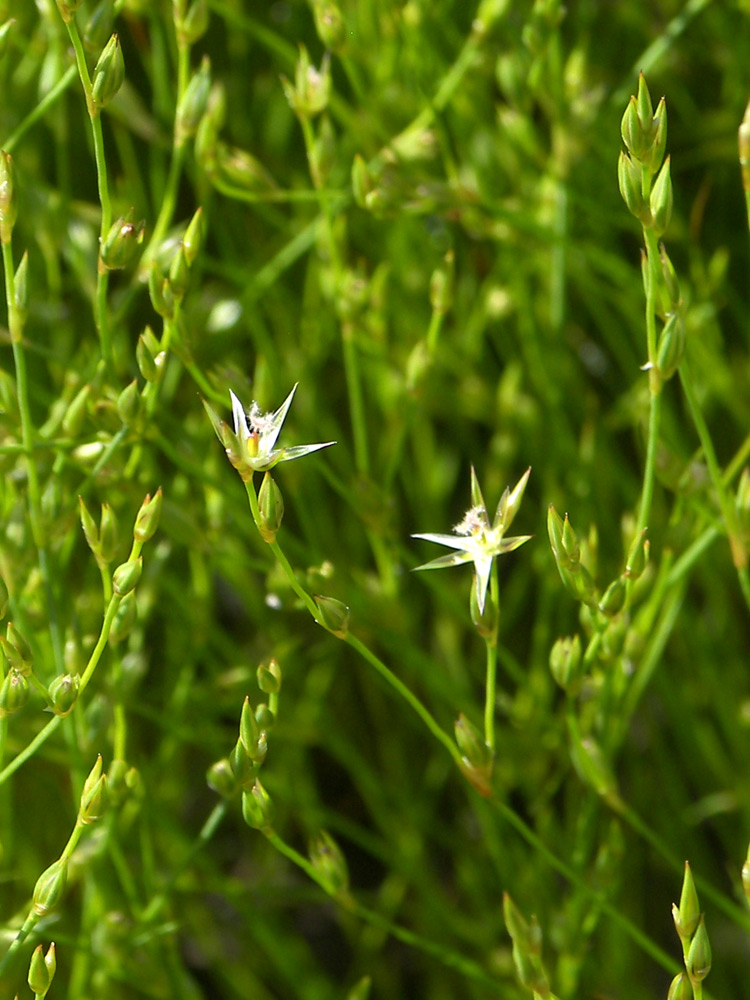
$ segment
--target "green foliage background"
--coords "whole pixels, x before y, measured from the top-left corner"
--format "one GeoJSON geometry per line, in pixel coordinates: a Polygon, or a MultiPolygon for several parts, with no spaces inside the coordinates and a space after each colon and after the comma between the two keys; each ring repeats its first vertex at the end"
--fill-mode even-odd
{"type": "MultiPolygon", "coordinates": [[[[617,192],[620,119],[643,68],[654,99],[666,94],[675,209],[664,239],[681,281],[689,368],[732,503],[750,450],[748,235],[736,137],[750,93],[750,8],[746,2],[594,3],[341,0],[339,36],[332,4],[208,0],[208,30],[188,46],[174,32],[181,4],[120,0],[112,7],[125,61],[125,84],[101,117],[113,216],[146,220],[143,250],[167,272],[189,219],[202,206],[206,236],[168,344],[136,258],[104,288],[113,358],[105,364],[95,318],[101,208],[88,113],[67,30],[53,0],[3,0],[0,22],[13,18],[0,63],[0,138],[14,165],[19,207],[12,243],[16,266],[28,251],[28,304],[23,336],[34,447],[22,433],[17,369],[8,335],[0,346],[0,572],[11,595],[8,616],[30,641],[40,688],[7,723],[5,765],[25,750],[45,724],[43,688],[67,669],[83,670],[103,622],[102,576],[79,528],[79,495],[97,520],[105,502],[120,521],[120,540],[109,571],[128,557],[131,526],[145,495],[163,487],[161,527],[145,549],[136,627],[107,652],[71,716],[0,787],[2,953],[22,926],[38,875],[58,857],[75,822],[81,786],[99,752],[109,769],[119,734],[139,781],[80,840],[66,897],[9,959],[1,981],[5,995],[22,994],[32,944],[56,940],[59,966],[50,997],[342,998],[368,975],[374,999],[521,997],[502,911],[503,892],[542,927],[548,984],[559,998],[664,996],[682,960],[669,909],[680,893],[683,861],[735,907],[722,910],[698,888],[714,953],[711,996],[742,997],[750,924],[739,875],[750,838],[748,614],[717,497],[678,377],[666,384],[649,532],[652,559],[610,646],[592,657],[582,695],[567,698],[550,676],[549,653],[559,635],[586,634],[577,603],[563,587],[545,534],[548,505],[569,514],[601,592],[623,570],[638,513],[650,410],[639,227],[617,192]],[[480,798],[418,717],[355,650],[312,622],[255,528],[241,484],[205,416],[201,396],[229,421],[229,390],[271,412],[300,384],[279,445],[336,440],[337,446],[274,471],[287,508],[278,538],[306,589],[346,603],[352,629],[450,732],[460,712],[481,727],[486,653],[469,616],[470,568],[413,576],[408,570],[438,553],[413,532],[448,532],[469,506],[472,465],[491,509],[529,465],[533,472],[513,531],[535,539],[501,561],[494,795],[480,798]],[[382,919],[366,919],[327,895],[244,820],[236,797],[202,841],[199,832],[219,801],[204,774],[234,747],[243,699],[261,702],[254,671],[275,656],[284,675],[263,774],[281,838],[300,852],[321,827],[333,834],[348,861],[352,896],[382,919]],[[175,102],[205,54],[226,98],[223,120],[213,95],[197,156],[193,135],[173,166],[175,102]],[[332,46],[329,106],[302,128],[279,78],[293,80],[301,43],[319,68],[325,49],[332,46]],[[625,802],[614,808],[570,763],[578,732],[600,744],[625,802]],[[138,368],[135,344],[148,323],[169,355],[157,391],[138,368]],[[453,254],[453,291],[442,309],[432,277],[453,254]],[[161,208],[176,196],[162,247],[150,242],[161,208]],[[355,156],[367,165],[367,204],[351,188],[355,156]],[[135,378],[141,404],[136,416],[120,395],[135,378]],[[82,413],[65,418],[82,387],[89,386],[82,413]],[[38,504],[29,495],[29,463],[38,475],[38,504]],[[419,937],[403,941],[382,920],[419,937]]],[[[74,16],[82,35],[95,6],[86,2],[74,16]]],[[[748,510],[740,511],[741,545],[748,544],[748,510]]],[[[90,70],[110,31],[86,53],[90,70]]]]}

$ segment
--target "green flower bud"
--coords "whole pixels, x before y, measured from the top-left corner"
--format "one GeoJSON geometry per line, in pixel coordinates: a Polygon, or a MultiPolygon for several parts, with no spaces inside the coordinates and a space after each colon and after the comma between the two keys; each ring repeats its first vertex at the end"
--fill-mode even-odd
{"type": "Polygon", "coordinates": [[[82,497],[79,495],[79,510],[82,526],[87,543],[94,554],[96,555],[99,545],[99,532],[96,523],[88,510],[82,497]]]}
{"type": "Polygon", "coordinates": [[[344,639],[348,633],[350,613],[350,608],[338,600],[330,597],[316,595],[314,599],[318,612],[317,623],[339,638],[344,639]]]}
{"type": "Polygon", "coordinates": [[[199,68],[192,76],[178,105],[175,122],[175,142],[177,146],[183,145],[187,139],[194,135],[207,109],[211,87],[211,66],[209,56],[204,56],[199,68]]]}
{"type": "Polygon", "coordinates": [[[507,931],[514,943],[523,951],[528,952],[533,950],[535,943],[532,939],[530,925],[508,893],[503,892],[503,915],[507,931]]]}
{"type": "MultiPolygon", "coordinates": [[[[228,761],[237,786],[246,791],[251,791],[258,769],[256,763],[251,757],[241,740],[238,740],[231,752],[228,761]]],[[[254,744],[254,752],[258,753],[258,744],[254,744]]],[[[262,758],[258,760],[258,765],[262,763],[262,758]]]]}
{"type": "Polygon", "coordinates": [[[153,383],[158,379],[158,370],[154,356],[149,349],[143,335],[141,335],[136,346],[136,359],[140,373],[146,381],[153,383]]]}
{"type": "Polygon", "coordinates": [[[175,302],[182,302],[188,290],[190,281],[190,267],[183,247],[180,244],[171,262],[169,276],[169,286],[175,302]]]}
{"type": "Polygon", "coordinates": [[[313,12],[317,33],[325,48],[335,53],[342,52],[347,39],[347,31],[343,16],[338,5],[330,0],[313,0],[313,12]]]}
{"type": "Polygon", "coordinates": [[[124,596],[116,612],[109,634],[109,641],[110,645],[116,645],[125,639],[131,632],[137,620],[137,606],[135,596],[135,592],[132,591],[124,596]]]}
{"type": "Polygon", "coordinates": [[[587,737],[580,739],[574,739],[571,744],[571,758],[576,771],[583,782],[591,787],[613,808],[619,810],[622,804],[614,775],[598,743],[593,738],[587,737]]]}
{"type": "Polygon", "coordinates": [[[79,823],[86,825],[96,822],[100,817],[103,807],[107,782],[107,776],[102,773],[102,758],[99,754],[97,759],[84,784],[81,796],[79,810],[79,823]]]}
{"type": "Polygon", "coordinates": [[[33,893],[33,910],[38,916],[43,916],[50,912],[58,904],[64,893],[67,884],[68,864],[67,859],[59,859],[43,872],[37,881],[33,893]]]}
{"type": "MultiPolygon", "coordinates": [[[[256,721],[261,731],[266,731],[271,729],[275,722],[275,715],[265,703],[261,703],[256,707],[255,714],[256,721]]],[[[265,732],[261,732],[261,738],[265,739],[265,732]]]]}
{"type": "Polygon", "coordinates": [[[135,422],[140,414],[141,404],[140,393],[137,381],[135,378],[119,395],[117,401],[117,410],[121,420],[127,426],[135,422]]]}
{"type": "Polygon", "coordinates": [[[654,229],[657,237],[661,235],[667,227],[671,216],[673,204],[673,193],[670,169],[670,159],[669,155],[660,170],[652,189],[650,197],[650,208],[654,229]]]}
{"type": "Polygon", "coordinates": [[[205,0],[195,0],[182,16],[176,19],[176,30],[178,41],[181,46],[192,46],[205,34],[209,23],[209,10],[205,0]]]}
{"type": "Polygon", "coordinates": [[[309,847],[309,855],[311,863],[319,876],[321,885],[328,894],[334,896],[345,894],[349,887],[349,875],[345,858],[337,843],[327,831],[321,830],[318,835],[311,840],[309,847]]]}
{"type": "Polygon", "coordinates": [[[91,117],[95,117],[101,109],[114,98],[122,85],[125,75],[124,59],[118,35],[114,32],[102,51],[92,73],[91,112],[91,117]]]}
{"type": "Polygon", "coordinates": [[[117,518],[111,506],[106,502],[102,504],[102,511],[99,532],[99,558],[106,563],[111,562],[114,558],[119,545],[119,539],[120,533],[117,518]]]}
{"type": "Polygon", "coordinates": [[[211,765],[207,772],[206,779],[210,788],[225,798],[230,798],[236,793],[239,787],[231,766],[229,760],[224,758],[211,765]]]}
{"type": "Polygon", "coordinates": [[[629,154],[639,160],[645,155],[647,147],[647,138],[638,114],[638,104],[635,96],[631,96],[621,122],[621,136],[629,154]]]}
{"type": "Polygon", "coordinates": [[[142,556],[137,559],[131,560],[122,564],[116,568],[113,574],[112,581],[114,593],[123,597],[133,591],[140,579],[142,572],[142,556]]]}
{"type": "Polygon", "coordinates": [[[270,473],[266,471],[258,495],[258,503],[260,515],[259,531],[264,541],[269,544],[275,541],[277,534],[282,522],[284,513],[284,501],[280,490],[270,473]]]}
{"type": "Polygon", "coordinates": [[[224,143],[219,143],[216,148],[216,160],[215,167],[217,175],[217,181],[251,192],[267,192],[277,189],[277,184],[275,180],[258,159],[245,150],[229,146],[224,143]]]}
{"type": "Polygon", "coordinates": [[[649,210],[644,201],[641,183],[642,172],[640,166],[628,155],[621,150],[618,161],[618,182],[621,195],[629,211],[645,225],[650,221],[649,210]]]}
{"type": "Polygon", "coordinates": [[[112,33],[115,15],[114,6],[114,0],[101,0],[94,9],[83,32],[83,44],[91,52],[100,52],[112,33]]]}
{"type": "Polygon", "coordinates": [[[319,70],[312,66],[306,48],[301,45],[299,58],[296,67],[294,86],[283,76],[282,85],[289,104],[299,117],[313,117],[326,109],[329,100],[331,87],[330,56],[326,52],[319,70]]]}
{"type": "Polygon", "coordinates": [[[639,76],[637,96],[637,108],[638,116],[641,126],[646,134],[650,134],[653,126],[653,107],[648,87],[647,86],[644,74],[641,72],[639,76]]]}
{"type": "Polygon", "coordinates": [[[5,245],[11,242],[12,232],[17,216],[17,201],[15,181],[15,173],[12,156],[3,150],[0,153],[0,242],[5,245]]]}
{"type": "Polygon", "coordinates": [[[675,374],[684,356],[686,339],[684,323],[681,312],[670,314],[661,332],[657,346],[657,361],[656,365],[658,373],[662,381],[666,381],[675,374]]]}
{"type": "Polygon", "coordinates": [[[7,623],[5,638],[8,645],[2,644],[7,656],[9,645],[16,655],[12,655],[8,657],[13,666],[17,667],[22,674],[27,675],[30,673],[34,658],[32,649],[28,641],[20,630],[19,630],[12,621],[7,623]]]}
{"type": "Polygon", "coordinates": [[[697,892],[689,863],[686,860],[684,871],[683,882],[678,910],[679,926],[677,916],[675,918],[676,928],[680,937],[684,939],[690,939],[696,931],[701,915],[697,892]]]}
{"type": "Polygon", "coordinates": [[[655,113],[653,122],[654,128],[648,158],[648,164],[651,174],[655,174],[660,168],[664,159],[667,137],[667,115],[665,98],[661,97],[655,113]]]}
{"type": "Polygon", "coordinates": [[[571,567],[576,567],[580,560],[580,545],[577,536],[570,523],[567,513],[566,513],[563,524],[562,539],[562,546],[563,552],[571,567]]]}
{"type": "Polygon", "coordinates": [[[689,947],[685,962],[687,972],[692,982],[700,982],[706,978],[710,971],[712,962],[712,953],[704,919],[701,917],[689,947]]]}
{"type": "Polygon", "coordinates": [[[91,386],[88,382],[78,391],[68,406],[62,421],[62,427],[64,431],[69,437],[74,439],[78,437],[81,431],[88,412],[88,403],[91,390],[91,386]]]}
{"type": "Polygon", "coordinates": [[[572,695],[579,691],[581,678],[580,670],[582,659],[582,651],[580,638],[577,634],[573,637],[559,637],[552,648],[550,655],[550,670],[555,681],[563,690],[572,695]]]}
{"type": "Polygon", "coordinates": [[[599,602],[599,610],[608,617],[612,617],[621,611],[625,602],[627,589],[626,586],[626,580],[624,576],[620,576],[610,584],[599,602]]]}
{"type": "Polygon", "coordinates": [[[30,692],[28,681],[24,675],[14,667],[10,667],[0,686],[0,718],[4,718],[23,708],[28,701],[30,692]]]}
{"type": "Polygon", "coordinates": [[[153,261],[149,272],[148,281],[149,294],[153,308],[161,316],[166,319],[171,319],[174,314],[174,300],[169,281],[161,272],[156,262],[153,261]]]}
{"type": "Polygon", "coordinates": [[[56,677],[48,686],[48,696],[53,713],[62,718],[67,717],[72,711],[77,701],[80,681],[80,675],[67,673],[56,677]]]}
{"type": "Polygon", "coordinates": [[[496,641],[499,618],[499,609],[490,592],[488,592],[483,609],[479,609],[479,600],[477,596],[477,587],[475,582],[470,591],[470,617],[479,636],[485,639],[496,641]]]}
{"type": "Polygon", "coordinates": [[[636,537],[631,545],[626,562],[625,576],[630,579],[636,580],[642,575],[648,562],[650,549],[650,543],[646,536],[648,530],[644,528],[642,532],[636,537]]]}
{"type": "Polygon", "coordinates": [[[143,241],[145,230],[145,222],[133,223],[131,210],[128,217],[121,217],[113,223],[101,245],[100,254],[102,262],[108,270],[121,269],[126,267],[132,262],[139,247],[143,241]]]}
{"type": "Polygon", "coordinates": [[[43,947],[40,943],[32,954],[27,980],[29,987],[36,996],[44,997],[49,990],[56,967],[55,947],[53,942],[45,958],[43,947]]]}
{"type": "Polygon", "coordinates": [[[375,189],[375,183],[373,177],[365,160],[360,154],[356,154],[353,162],[351,174],[351,181],[354,199],[357,205],[361,208],[367,208],[366,198],[375,189]]]}
{"type": "Polygon", "coordinates": [[[158,528],[163,506],[163,497],[162,488],[159,487],[153,498],[147,494],[136,517],[133,533],[135,541],[143,544],[151,539],[158,528]]]}
{"type": "Polygon", "coordinates": [[[205,242],[206,228],[205,219],[203,210],[200,206],[194,214],[188,225],[182,240],[182,247],[188,264],[191,268],[205,242]]]}
{"type": "Polygon", "coordinates": [[[274,657],[267,664],[261,663],[257,669],[257,680],[258,686],[263,693],[268,694],[276,694],[280,691],[282,678],[280,666],[274,657]]]}
{"type": "Polygon", "coordinates": [[[243,703],[241,714],[239,734],[240,741],[246,752],[251,756],[257,743],[260,734],[257,724],[250,702],[249,697],[246,697],[243,703]]]}
{"type": "Polygon", "coordinates": [[[693,991],[688,978],[684,973],[679,973],[671,982],[666,1000],[693,1000],[693,991]]]}
{"type": "Polygon", "coordinates": [[[489,796],[492,791],[492,777],[494,758],[493,752],[477,729],[464,715],[460,714],[454,725],[454,731],[456,742],[462,755],[461,771],[476,790],[485,797],[489,796]]]}
{"type": "Polygon", "coordinates": [[[245,822],[252,828],[257,829],[267,835],[272,833],[273,807],[269,796],[257,778],[250,791],[244,791],[242,795],[242,811],[245,822]]]}

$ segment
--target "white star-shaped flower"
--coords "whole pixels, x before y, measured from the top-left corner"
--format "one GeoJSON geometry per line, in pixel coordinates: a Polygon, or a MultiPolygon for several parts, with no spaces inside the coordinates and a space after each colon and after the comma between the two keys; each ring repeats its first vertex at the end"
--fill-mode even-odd
{"type": "Polygon", "coordinates": [[[249,480],[254,472],[266,472],[281,462],[292,460],[337,443],[333,441],[321,443],[276,448],[276,443],[297,388],[296,383],[281,407],[274,412],[263,413],[257,402],[253,401],[247,413],[237,396],[230,389],[234,429],[233,435],[224,422],[220,420],[208,403],[204,400],[204,405],[219,438],[223,443],[232,462],[244,478],[249,480]]]}
{"type": "Polygon", "coordinates": [[[491,526],[475,472],[472,467],[471,480],[472,506],[453,530],[454,534],[425,533],[412,535],[412,537],[435,542],[457,550],[419,566],[415,570],[446,568],[470,562],[474,563],[475,570],[474,585],[479,612],[483,614],[493,561],[496,556],[515,550],[533,536],[504,537],[519,507],[531,469],[527,470],[511,492],[507,487],[499,503],[491,526]]]}

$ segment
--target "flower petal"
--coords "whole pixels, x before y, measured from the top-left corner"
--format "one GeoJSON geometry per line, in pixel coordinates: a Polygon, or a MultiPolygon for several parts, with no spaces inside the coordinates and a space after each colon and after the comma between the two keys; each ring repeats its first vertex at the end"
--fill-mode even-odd
{"type": "Polygon", "coordinates": [[[471,486],[472,508],[482,508],[486,511],[486,506],[473,465],[471,468],[471,486]]]}
{"type": "Polygon", "coordinates": [[[434,542],[451,548],[467,550],[472,547],[472,540],[471,536],[459,536],[447,534],[433,533],[412,534],[411,537],[434,542]]]}
{"type": "Polygon", "coordinates": [[[234,432],[239,436],[241,441],[246,441],[249,436],[246,415],[242,404],[232,390],[229,390],[231,399],[234,425],[234,432]]]}
{"type": "Polygon", "coordinates": [[[497,554],[502,554],[513,551],[532,538],[534,536],[514,536],[516,537],[505,538],[501,539],[497,550],[497,554]]]}
{"type": "Polygon", "coordinates": [[[478,556],[474,558],[475,572],[475,577],[474,581],[477,604],[481,615],[484,611],[485,601],[492,568],[493,557],[489,556],[478,557],[478,556]]]}
{"type": "Polygon", "coordinates": [[[291,391],[282,405],[273,414],[270,421],[269,428],[262,434],[262,450],[267,454],[271,452],[274,447],[282,426],[292,402],[298,383],[295,383],[291,391]]]}
{"type": "Polygon", "coordinates": [[[413,572],[428,569],[435,569],[446,568],[467,563],[473,561],[473,557],[470,553],[464,552],[454,552],[439,557],[429,562],[413,568],[413,572]]]}
{"type": "Polygon", "coordinates": [[[510,493],[507,487],[498,506],[493,524],[493,528],[498,528],[501,524],[503,532],[509,528],[518,510],[531,472],[530,466],[510,493]]]}
{"type": "Polygon", "coordinates": [[[283,448],[273,454],[280,455],[276,460],[279,462],[292,460],[303,456],[307,454],[336,444],[335,440],[328,442],[306,445],[302,445],[283,448]]]}

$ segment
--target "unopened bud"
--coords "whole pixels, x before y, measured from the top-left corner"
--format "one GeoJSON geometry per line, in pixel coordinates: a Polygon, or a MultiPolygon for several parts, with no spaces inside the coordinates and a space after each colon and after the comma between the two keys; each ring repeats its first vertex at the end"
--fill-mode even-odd
{"type": "Polygon", "coordinates": [[[205,241],[205,218],[202,207],[199,207],[194,214],[188,225],[182,240],[182,246],[188,264],[192,266],[205,241]]]}
{"type": "Polygon", "coordinates": [[[153,498],[147,494],[136,517],[133,533],[134,539],[138,543],[143,544],[151,539],[158,528],[163,506],[163,497],[162,488],[159,487],[153,498]]]}
{"type": "Polygon", "coordinates": [[[55,946],[52,942],[45,956],[43,947],[40,943],[32,954],[27,980],[30,988],[36,996],[44,997],[49,990],[56,970],[56,959],[55,946]]]}
{"type": "Polygon", "coordinates": [[[457,744],[462,756],[461,769],[465,777],[480,794],[486,797],[492,793],[492,777],[494,758],[493,750],[484,740],[476,727],[461,713],[454,725],[454,732],[457,744]]]}
{"type": "Polygon", "coordinates": [[[187,86],[177,109],[175,124],[175,142],[177,146],[183,145],[186,140],[195,134],[199,124],[207,109],[211,86],[211,66],[209,56],[204,56],[199,68],[192,76],[187,86]]]}
{"type": "Polygon", "coordinates": [[[655,232],[658,238],[665,230],[670,220],[673,206],[673,192],[670,169],[670,157],[668,156],[660,170],[652,189],[650,197],[650,209],[655,232]]]}
{"type": "Polygon", "coordinates": [[[91,388],[90,384],[87,383],[77,392],[68,406],[62,421],[62,427],[65,434],[74,439],[78,437],[81,431],[88,412],[88,405],[91,388]]]}
{"type": "Polygon", "coordinates": [[[365,160],[360,154],[356,154],[352,165],[351,178],[352,190],[356,204],[361,208],[367,208],[367,196],[375,189],[375,182],[365,160]]]}
{"type": "Polygon", "coordinates": [[[72,20],[75,13],[82,4],[83,0],[57,0],[58,9],[65,24],[68,24],[72,20]]]}
{"type": "Polygon", "coordinates": [[[33,893],[33,911],[40,916],[44,916],[58,904],[66,888],[68,869],[68,861],[64,859],[59,859],[50,866],[37,880],[33,893]]]}
{"type": "Polygon", "coordinates": [[[314,0],[313,9],[316,29],[319,37],[326,49],[337,54],[344,48],[347,38],[346,26],[339,6],[331,0],[314,0]]]}
{"type": "Polygon", "coordinates": [[[131,591],[123,597],[117,610],[108,636],[110,645],[116,645],[127,637],[133,629],[137,620],[137,605],[135,597],[135,591],[131,591]]]}
{"type": "Polygon", "coordinates": [[[314,599],[318,612],[317,623],[339,638],[344,639],[348,633],[350,610],[344,603],[334,598],[316,595],[314,599]]]}
{"type": "Polygon", "coordinates": [[[679,906],[677,910],[677,915],[673,914],[678,935],[683,939],[691,939],[697,928],[701,916],[700,907],[694,880],[689,864],[686,860],[679,906]]]}
{"type": "Polygon", "coordinates": [[[650,543],[646,536],[648,530],[644,528],[642,532],[634,539],[629,551],[626,563],[625,575],[627,578],[635,580],[639,578],[644,571],[648,562],[650,547],[650,543]]]}
{"type": "Polygon", "coordinates": [[[132,261],[139,247],[143,241],[145,230],[145,222],[133,223],[131,211],[130,217],[121,217],[110,227],[109,231],[101,244],[100,253],[102,262],[108,270],[121,269],[127,267],[132,261]]]}
{"type": "Polygon", "coordinates": [[[693,1000],[693,991],[689,980],[685,973],[680,972],[671,982],[666,1000],[693,1000]]]}
{"type": "Polygon", "coordinates": [[[258,686],[264,694],[276,694],[280,691],[282,678],[280,666],[274,657],[267,664],[261,663],[257,669],[257,680],[258,686]]]}
{"type": "Polygon", "coordinates": [[[114,23],[114,0],[100,0],[90,16],[82,36],[85,47],[92,52],[100,52],[111,34],[114,23]]]}
{"type": "Polygon", "coordinates": [[[280,490],[270,473],[266,471],[258,495],[258,503],[260,515],[259,531],[264,541],[270,544],[275,541],[277,534],[282,522],[284,513],[284,501],[280,490]]]}
{"type": "Polygon", "coordinates": [[[209,787],[225,798],[229,798],[235,794],[239,787],[231,766],[229,761],[225,758],[212,764],[207,773],[206,777],[209,787]]]}
{"type": "Polygon", "coordinates": [[[657,355],[656,368],[662,381],[666,381],[674,375],[683,359],[684,355],[686,339],[684,322],[681,313],[677,312],[670,315],[661,332],[657,346],[657,355]]]}
{"type": "Polygon", "coordinates": [[[624,576],[620,576],[611,583],[603,595],[599,603],[599,610],[608,617],[612,617],[620,612],[624,605],[627,591],[626,584],[626,580],[624,576]]]}
{"type": "Polygon", "coordinates": [[[23,708],[29,699],[29,683],[25,676],[14,667],[10,667],[0,686],[0,718],[4,718],[23,708]]]}
{"type": "Polygon", "coordinates": [[[347,892],[349,885],[349,875],[345,858],[337,843],[327,831],[321,830],[318,835],[311,840],[309,847],[309,855],[311,863],[319,876],[321,885],[328,894],[334,896],[347,892]]]}
{"type": "Polygon", "coordinates": [[[122,564],[115,569],[112,579],[113,590],[115,594],[123,597],[133,591],[140,579],[142,572],[142,556],[137,559],[131,560],[122,564]]]}
{"type": "Polygon", "coordinates": [[[118,35],[114,33],[111,37],[102,51],[96,64],[92,76],[92,87],[91,98],[93,109],[92,118],[96,115],[104,106],[112,100],[119,90],[124,80],[125,72],[124,60],[118,35]]]}
{"type": "Polygon", "coordinates": [[[137,381],[135,378],[119,395],[117,401],[117,410],[121,420],[126,426],[135,422],[140,414],[141,404],[140,393],[137,381]]]}
{"type": "Polygon", "coordinates": [[[242,811],[245,822],[252,828],[257,829],[266,834],[272,833],[273,807],[270,797],[257,778],[250,791],[242,792],[242,811]]]}
{"type": "Polygon", "coordinates": [[[555,682],[565,691],[571,694],[575,694],[580,686],[580,670],[582,659],[582,651],[580,638],[577,634],[573,637],[560,637],[554,644],[550,653],[550,669],[555,682]]]}
{"type": "Polygon", "coordinates": [[[77,701],[80,681],[80,676],[76,674],[66,673],[57,676],[48,686],[48,696],[53,713],[60,717],[67,717],[73,709],[77,701]]]}
{"type": "Polygon", "coordinates": [[[147,382],[155,382],[158,377],[158,369],[156,364],[155,357],[148,348],[145,338],[141,334],[136,346],[136,359],[140,373],[147,382]]]}
{"type": "Polygon", "coordinates": [[[119,545],[119,527],[116,515],[110,504],[103,502],[99,531],[99,557],[103,562],[108,563],[114,559],[119,545]]]}
{"type": "Polygon", "coordinates": [[[209,23],[209,11],[206,0],[195,0],[182,16],[176,19],[176,30],[179,43],[184,46],[192,46],[205,34],[209,23]]]}
{"type": "Polygon", "coordinates": [[[704,919],[701,917],[689,947],[685,961],[686,969],[692,982],[700,982],[706,978],[710,971],[712,963],[712,952],[704,919]]]}

